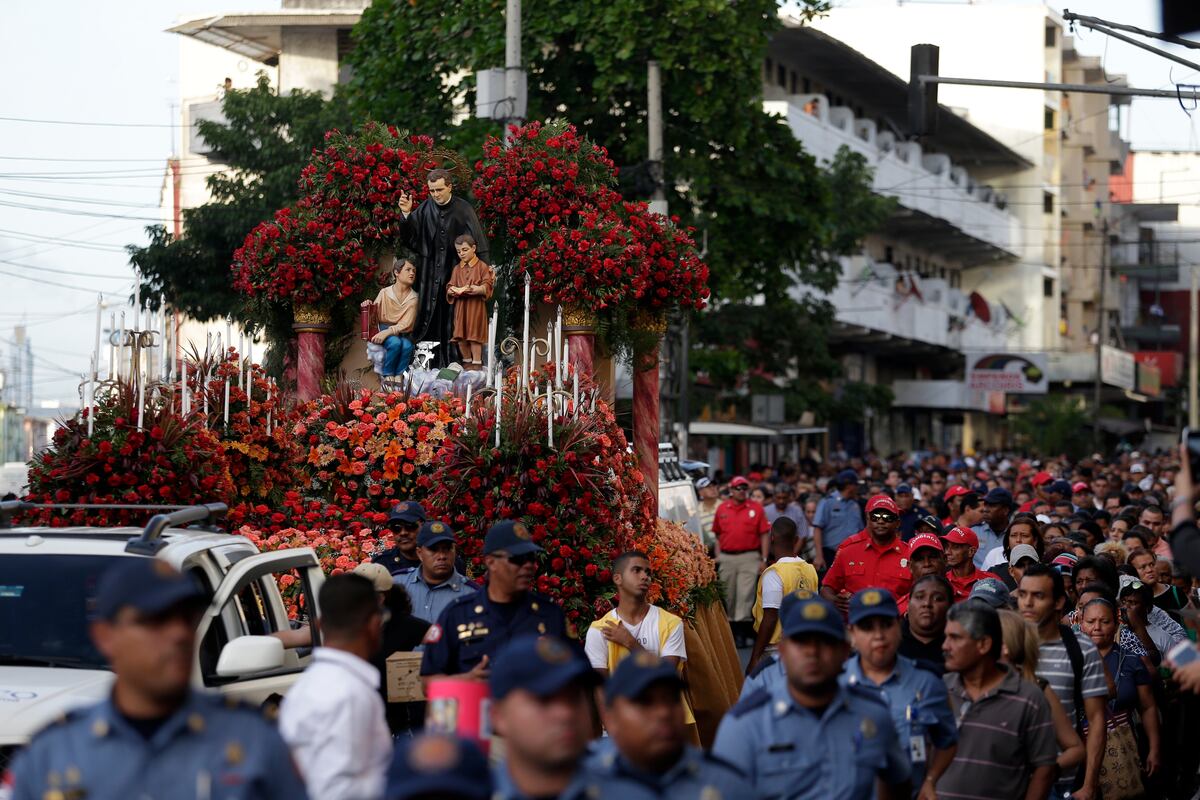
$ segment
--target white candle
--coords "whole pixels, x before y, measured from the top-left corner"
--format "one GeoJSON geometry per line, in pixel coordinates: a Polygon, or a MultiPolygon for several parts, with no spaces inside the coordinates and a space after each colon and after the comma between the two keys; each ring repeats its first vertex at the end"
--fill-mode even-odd
{"type": "Polygon", "coordinates": [[[554,355],[555,377],[555,382],[556,388],[561,389],[564,385],[563,381],[564,375],[562,368],[562,308],[561,305],[557,307],[554,334],[554,344],[553,351],[554,355]]]}
{"type": "Polygon", "coordinates": [[[203,412],[205,420],[206,427],[208,423],[209,406],[208,393],[208,382],[209,376],[206,368],[204,375],[197,374],[200,380],[203,403],[203,412]]]}
{"type": "Polygon", "coordinates": [[[267,416],[266,425],[267,435],[270,436],[272,431],[272,412],[271,401],[273,394],[274,383],[273,379],[268,379],[267,388],[267,416]]]}
{"type": "Polygon", "coordinates": [[[466,392],[465,405],[465,416],[470,419],[471,416],[471,407],[472,389],[472,385],[468,383],[466,392]]]}
{"type": "Polygon", "coordinates": [[[124,351],[125,345],[125,311],[123,310],[120,317],[120,325],[117,346],[120,348],[118,353],[117,374],[118,380],[123,379],[125,374],[125,355],[124,351]]]}
{"type": "Polygon", "coordinates": [[[222,362],[226,360],[226,351],[232,344],[231,329],[232,331],[231,319],[227,317],[226,320],[225,336],[223,340],[223,348],[221,354],[221,360],[222,362]]]}
{"type": "Polygon", "coordinates": [[[573,412],[577,415],[579,412],[579,377],[577,372],[572,377],[572,402],[573,412]]]}
{"type": "Polygon", "coordinates": [[[91,365],[92,369],[90,375],[93,384],[98,378],[98,371],[100,339],[102,320],[103,298],[103,294],[98,294],[97,298],[95,322],[94,343],[94,347],[91,365]]]}
{"type": "Polygon", "coordinates": [[[165,303],[165,297],[160,294],[160,304],[159,308],[160,326],[161,333],[160,340],[161,376],[164,383],[169,379],[172,372],[170,361],[168,357],[168,320],[167,307],[165,303]]]}
{"type": "Polygon", "coordinates": [[[224,395],[223,400],[223,409],[224,425],[228,428],[229,420],[230,388],[231,381],[226,377],[222,379],[224,395]]]}
{"type": "MultiPolygon", "coordinates": [[[[87,409],[88,417],[87,429],[89,438],[93,435],[94,425],[94,419],[96,411],[95,404],[96,375],[97,371],[97,356],[93,355],[91,362],[91,374],[87,382],[87,387],[85,393],[85,404],[87,409]]],[[[99,319],[99,306],[98,304],[97,319],[99,319]]]]}
{"type": "Polygon", "coordinates": [[[181,412],[186,417],[190,411],[188,379],[188,369],[186,359],[181,359],[180,367],[181,381],[181,412]]]}
{"type": "Polygon", "coordinates": [[[140,271],[135,270],[135,294],[133,304],[133,311],[134,315],[133,319],[135,329],[137,326],[137,322],[140,318],[140,311],[141,307],[140,298],[140,271]]]}
{"type": "Polygon", "coordinates": [[[524,324],[522,336],[522,363],[521,370],[522,386],[528,382],[530,362],[529,341],[531,297],[531,278],[526,272],[525,280],[524,303],[524,324]]]}
{"type": "Polygon", "coordinates": [[[253,341],[252,337],[247,337],[246,373],[245,374],[244,386],[246,394],[246,399],[247,413],[249,413],[253,387],[253,341]]]}
{"type": "Polygon", "coordinates": [[[546,388],[547,392],[545,406],[547,417],[548,446],[552,449],[554,448],[553,427],[553,402],[554,398],[552,392],[552,386],[548,380],[546,388]]]}
{"type": "Polygon", "coordinates": [[[487,366],[486,371],[485,385],[490,385],[494,366],[494,354],[498,320],[497,315],[497,309],[494,307],[489,327],[488,338],[487,366]]]}
{"type": "Polygon", "coordinates": [[[502,387],[498,383],[495,396],[495,415],[496,419],[495,426],[495,447],[499,449],[501,433],[500,435],[502,407],[502,387]]]}
{"type": "Polygon", "coordinates": [[[141,380],[139,375],[137,396],[138,406],[138,419],[137,426],[139,430],[142,430],[144,425],[144,393],[145,381],[141,380]]]}
{"type": "Polygon", "coordinates": [[[241,357],[244,357],[245,349],[245,339],[243,331],[239,331],[239,342],[238,346],[239,364],[237,380],[240,385],[244,387],[244,380],[241,365],[241,357]]]}
{"type": "Polygon", "coordinates": [[[116,374],[116,346],[114,343],[114,338],[116,331],[116,314],[114,312],[110,314],[110,321],[108,338],[109,342],[109,354],[107,380],[112,381],[116,374]]]}

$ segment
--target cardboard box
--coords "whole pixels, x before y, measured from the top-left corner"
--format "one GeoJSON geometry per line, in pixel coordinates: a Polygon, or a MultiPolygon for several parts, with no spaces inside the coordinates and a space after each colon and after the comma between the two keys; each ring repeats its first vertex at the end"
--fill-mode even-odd
{"type": "Polygon", "coordinates": [[[404,652],[399,651],[386,658],[386,681],[388,702],[420,702],[425,700],[424,686],[420,676],[420,669],[422,661],[422,653],[404,652]]]}

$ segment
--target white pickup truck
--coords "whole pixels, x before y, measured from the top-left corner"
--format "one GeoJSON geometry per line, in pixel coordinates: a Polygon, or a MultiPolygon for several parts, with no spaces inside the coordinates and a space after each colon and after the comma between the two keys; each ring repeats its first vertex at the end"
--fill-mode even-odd
{"type": "Polygon", "coordinates": [[[303,607],[315,615],[317,592],[324,578],[316,553],[309,548],[260,553],[248,539],[207,527],[183,527],[191,523],[209,523],[225,511],[224,504],[186,507],[152,516],[145,529],[82,527],[2,527],[4,517],[36,506],[14,502],[0,503],[0,776],[14,752],[39,729],[69,709],[105,698],[113,677],[88,636],[91,603],[99,576],[120,558],[158,558],[197,578],[212,598],[198,628],[193,678],[195,686],[257,704],[284,694],[310,660],[311,648],[285,650],[271,634],[292,628],[276,579],[291,574],[304,597],[303,607]]]}

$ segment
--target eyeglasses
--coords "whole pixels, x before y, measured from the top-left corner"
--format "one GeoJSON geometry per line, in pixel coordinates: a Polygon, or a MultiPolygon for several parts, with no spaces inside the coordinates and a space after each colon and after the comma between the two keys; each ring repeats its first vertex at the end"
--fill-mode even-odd
{"type": "Polygon", "coordinates": [[[535,562],[537,558],[536,553],[525,553],[517,555],[511,555],[499,552],[492,554],[496,557],[505,559],[514,566],[519,567],[535,562]]]}
{"type": "Polygon", "coordinates": [[[869,515],[871,520],[877,522],[894,522],[898,520],[897,516],[889,512],[873,512],[869,515]]]}
{"type": "Polygon", "coordinates": [[[395,521],[388,524],[389,529],[395,532],[404,531],[408,531],[410,532],[419,530],[421,526],[417,523],[412,523],[399,521],[395,521]]]}

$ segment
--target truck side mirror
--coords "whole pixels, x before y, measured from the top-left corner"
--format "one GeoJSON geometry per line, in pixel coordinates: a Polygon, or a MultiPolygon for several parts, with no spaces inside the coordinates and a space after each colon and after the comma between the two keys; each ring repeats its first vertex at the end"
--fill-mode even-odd
{"type": "Polygon", "coordinates": [[[221,677],[239,677],[282,668],[284,664],[284,649],[282,641],[270,636],[247,635],[233,639],[221,650],[216,669],[217,675],[221,677]]]}

